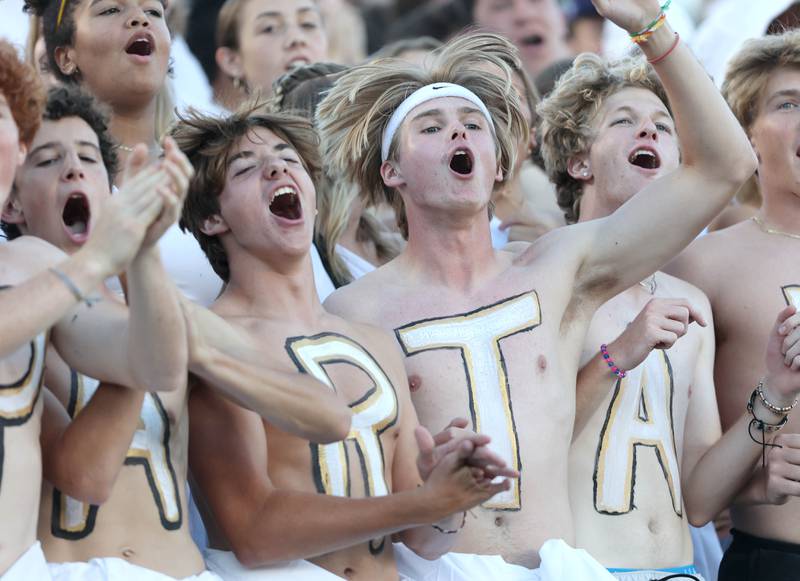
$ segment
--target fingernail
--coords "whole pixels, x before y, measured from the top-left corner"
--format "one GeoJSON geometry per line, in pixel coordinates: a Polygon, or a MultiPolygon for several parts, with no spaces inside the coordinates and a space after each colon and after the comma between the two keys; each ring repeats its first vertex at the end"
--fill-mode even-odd
{"type": "Polygon", "coordinates": [[[779,327],[779,333],[784,334],[786,330],[786,327],[783,325],[779,327]]]}

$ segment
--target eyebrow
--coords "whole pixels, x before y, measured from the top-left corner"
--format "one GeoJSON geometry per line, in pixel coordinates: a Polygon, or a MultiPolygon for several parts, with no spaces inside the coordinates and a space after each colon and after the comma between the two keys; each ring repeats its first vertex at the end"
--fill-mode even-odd
{"type": "MultiPolygon", "coordinates": [[[[61,142],[56,141],[52,141],[41,145],[35,148],[30,152],[29,156],[32,157],[37,153],[43,150],[48,149],[53,149],[58,148],[62,146],[61,142]]],[[[75,142],[77,146],[86,147],[90,147],[100,153],[100,148],[95,144],[88,141],[80,140],[75,142]]]]}
{"type": "MultiPolygon", "coordinates": [[[[410,120],[413,122],[426,117],[439,117],[443,115],[442,109],[430,109],[420,113],[414,117],[410,120]]],[[[476,113],[482,115],[482,112],[478,109],[473,107],[465,106],[458,109],[458,113],[463,115],[476,113]]]]}
{"type": "MultiPolygon", "coordinates": [[[[279,11],[265,11],[258,14],[255,19],[266,18],[283,18],[283,13],[279,11]]],[[[318,13],[318,9],[311,7],[304,7],[297,9],[296,13],[299,14],[311,12],[318,13]]]]}
{"type": "MultiPolygon", "coordinates": [[[[614,114],[622,112],[626,112],[630,114],[634,114],[636,113],[633,108],[627,105],[623,105],[611,111],[611,114],[614,114]]],[[[672,118],[667,111],[660,109],[656,110],[656,115],[666,118],[672,122],[672,118]]]]}
{"type": "Polygon", "coordinates": [[[796,97],[800,96],[800,90],[794,89],[784,89],[778,91],[774,93],[768,98],[768,102],[774,100],[772,99],[787,97],[796,97]]]}

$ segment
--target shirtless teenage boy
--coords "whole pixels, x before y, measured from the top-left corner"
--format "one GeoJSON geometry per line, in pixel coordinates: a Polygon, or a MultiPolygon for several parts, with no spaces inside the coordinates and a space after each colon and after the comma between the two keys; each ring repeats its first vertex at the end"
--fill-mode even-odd
{"type": "MultiPolygon", "coordinates": [[[[800,141],[800,33],[793,31],[748,42],[731,61],[722,91],[749,136],[758,158],[758,183],[764,201],[755,218],[701,238],[671,265],[670,272],[695,284],[707,294],[714,312],[717,352],[714,371],[723,430],[729,428],[738,419],[749,396],[762,376],[759,351],[770,333],[769,314],[786,305],[800,306],[800,267],[796,259],[800,244],[800,163],[797,158],[800,141]]],[[[774,438],[784,448],[771,448],[767,459],[791,463],[775,483],[783,492],[767,497],[765,483],[761,478],[731,508],[734,541],[722,561],[719,580],[759,580],[782,581],[796,578],[800,559],[800,499],[791,498],[800,494],[800,437],[794,434],[800,427],[796,411],[784,430],[774,438]],[[769,506],[776,501],[787,506],[769,506]]],[[[789,400],[775,403],[781,406],[793,403],[789,400]]],[[[787,360],[796,354],[789,350],[787,360]]]]}
{"type": "Polygon", "coordinates": [[[190,461],[210,535],[209,567],[226,579],[318,579],[397,580],[390,535],[394,533],[415,550],[432,559],[450,548],[466,516],[461,512],[509,486],[489,482],[502,463],[484,449],[488,438],[451,429],[434,438],[418,425],[407,391],[402,359],[392,338],[378,329],[351,324],[322,310],[314,290],[309,250],[312,238],[315,189],[312,177],[319,177],[317,142],[310,121],[279,114],[257,114],[244,111],[222,120],[198,117],[185,118],[176,128],[173,135],[196,168],[182,222],[194,233],[216,271],[229,284],[212,309],[230,327],[246,333],[268,365],[288,371],[299,369],[327,383],[354,411],[352,428],[344,442],[320,446],[291,435],[248,410],[214,395],[206,380],[194,388],[190,400],[190,461]],[[416,437],[424,452],[418,474],[416,437]],[[466,466],[482,458],[494,466],[466,466]]]}
{"type": "MultiPolygon", "coordinates": [[[[687,244],[726,203],[755,167],[752,151],[740,127],[701,67],[665,24],[642,47],[650,59],[670,53],[655,66],[673,104],[676,124],[684,136],[681,166],[651,182],[618,211],[604,219],[555,230],[517,253],[491,250],[487,206],[492,191],[513,161],[513,148],[525,130],[516,101],[505,99],[507,84],[488,75],[449,70],[446,62],[429,74],[390,63],[366,65],[345,73],[320,107],[318,115],[327,165],[353,179],[365,194],[380,197],[385,193],[404,210],[409,232],[407,249],[394,261],[332,295],[326,305],[343,316],[393,329],[405,352],[412,393],[423,426],[441,425],[449,415],[471,415],[475,431],[486,432],[511,467],[522,470],[518,485],[486,504],[468,524],[457,550],[496,556],[531,567],[539,562],[536,552],[548,538],[575,541],[568,495],[567,458],[575,412],[574,388],[580,351],[592,314],[603,302],[647,276],[687,244]],[[386,133],[387,122],[414,90],[433,84],[416,95],[393,136],[386,133]],[[436,97],[451,89],[437,89],[444,80],[466,87],[480,98],[436,97]],[[493,124],[480,112],[480,100],[490,110],[493,124]]],[[[597,2],[600,12],[627,30],[640,31],[660,11],[656,1],[597,2]]],[[[609,162],[626,168],[631,152],[617,146],[609,162]]],[[[588,159],[581,157],[570,161],[570,171],[589,172],[588,159]]],[[[632,95],[632,100],[650,102],[654,95],[646,91],[632,95]]],[[[449,95],[465,95],[458,88],[449,95]]],[[[593,127],[581,127],[589,136],[593,127]]]]}
{"type": "MultiPolygon", "coordinates": [[[[184,381],[170,393],[147,393],[139,402],[123,453],[105,466],[111,475],[103,479],[103,499],[86,505],[45,483],[38,533],[55,578],[69,579],[101,574],[113,579],[207,576],[201,554],[190,538],[187,523],[186,475],[188,436],[187,390],[184,381]],[[128,467],[120,471],[123,460],[128,467]]],[[[17,173],[11,201],[13,210],[6,215],[26,234],[38,236],[71,253],[80,248],[87,232],[109,198],[109,175],[105,168],[115,166],[113,152],[103,119],[89,96],[75,88],[60,88],[49,93],[43,124],[33,139],[31,154],[17,173]]],[[[95,379],[73,372],[52,352],[48,354],[47,384],[76,421],[83,420],[86,408],[105,390],[95,379]]],[[[241,365],[232,366],[239,376],[232,384],[233,396],[242,397],[242,384],[253,384],[262,393],[261,404],[254,396],[249,403],[256,409],[274,408],[268,413],[279,414],[286,408],[269,394],[271,376],[262,371],[259,378],[248,379],[241,365]]],[[[212,316],[201,307],[192,307],[190,324],[203,327],[199,318],[212,316]]],[[[317,432],[309,431],[311,437],[325,430],[324,414],[310,411],[304,415],[313,422],[316,415],[323,418],[317,432]]],[[[195,370],[203,357],[192,348],[190,367],[195,370]]],[[[322,383],[314,393],[325,396],[322,383]]],[[[338,409],[328,401],[331,415],[338,409]]],[[[302,383],[302,378],[295,373],[294,383],[302,383]]],[[[104,421],[114,423],[116,419],[108,416],[104,421]]],[[[116,300],[106,291],[106,300],[116,300]]],[[[98,472],[90,476],[100,481],[98,472]]],[[[219,367],[217,360],[209,368],[219,367]]],[[[220,339],[208,340],[213,345],[220,339]]],[[[337,432],[346,433],[346,426],[337,432]]]]}
{"type": "MultiPolygon", "coordinates": [[[[35,535],[42,475],[82,499],[89,500],[96,492],[92,479],[85,476],[104,469],[105,451],[85,445],[94,438],[117,445],[113,432],[133,423],[138,395],[124,389],[110,388],[82,421],[69,424],[42,383],[45,351],[50,340],[69,363],[104,380],[144,390],[149,386],[160,388],[178,385],[185,375],[186,358],[185,332],[176,297],[162,286],[158,257],[147,250],[176,216],[190,167],[183,165],[175,147],[158,166],[132,173],[128,184],[108,206],[82,250],[69,258],[46,242],[25,236],[0,246],[0,305],[4,330],[0,337],[0,467],[0,509],[4,516],[0,528],[0,571],[4,579],[49,579],[49,573],[35,535]],[[94,290],[107,278],[126,268],[130,283],[130,323],[126,309],[95,299],[94,290]],[[120,413],[118,426],[96,421],[105,414],[120,413]]],[[[5,208],[17,163],[22,163],[41,120],[42,96],[33,71],[18,61],[14,47],[0,42],[0,198],[5,208]]],[[[82,144],[82,148],[97,156],[96,144],[82,144]]]]}
{"type": "MultiPolygon", "coordinates": [[[[583,366],[577,381],[576,424],[570,456],[570,499],[575,521],[576,543],[623,579],[654,579],[677,573],[697,575],[688,524],[703,525],[729,504],[750,477],[761,450],[747,434],[751,416],[742,409],[738,423],[721,438],[713,381],[714,341],[710,305],[700,289],[659,271],[603,304],[593,316],[581,358],[583,366]],[[618,367],[616,373],[609,368],[608,360],[618,367]]],[[[570,157],[586,155],[591,164],[591,175],[570,176],[553,170],[563,208],[580,223],[601,219],[616,211],[644,185],[679,166],[679,143],[659,80],[640,58],[607,63],[595,55],[582,55],[562,78],[541,109],[544,147],[550,168],[567,167],[570,157]],[[593,132],[589,151],[584,151],[580,133],[558,121],[563,112],[592,124],[593,132]],[[631,164],[616,164],[617,147],[630,152],[631,164]],[[649,99],[630,98],[643,92],[649,99]]],[[[794,396],[800,389],[800,375],[784,364],[780,344],[786,335],[774,331],[767,366],[759,360],[767,391],[794,396]]],[[[778,422],[759,401],[753,412],[772,422],[778,422]]]]}

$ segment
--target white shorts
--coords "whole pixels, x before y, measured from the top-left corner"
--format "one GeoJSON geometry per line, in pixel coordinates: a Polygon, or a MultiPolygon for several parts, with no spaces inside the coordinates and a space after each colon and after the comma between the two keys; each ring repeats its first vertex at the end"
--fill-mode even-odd
{"type": "Polygon", "coordinates": [[[541,559],[540,567],[535,570],[508,563],[499,555],[476,555],[457,553],[448,553],[442,557],[433,561],[426,560],[418,556],[402,544],[395,544],[395,554],[400,574],[414,581],[588,581],[613,581],[614,577],[582,549],[573,549],[561,540],[550,539],[544,544],[539,552],[541,559]]]}
{"type": "MultiPolygon", "coordinates": [[[[49,563],[50,573],[53,581],[177,581],[176,579],[156,571],[138,566],[119,558],[96,558],[86,562],[49,563]]],[[[222,581],[218,576],[208,571],[196,575],[184,578],[179,581],[222,581]]]]}
{"type": "Polygon", "coordinates": [[[306,560],[294,560],[266,567],[262,567],[255,569],[248,569],[240,563],[233,552],[210,549],[206,549],[204,556],[207,568],[217,574],[225,581],[259,581],[263,580],[280,581],[287,579],[295,579],[299,581],[341,581],[342,578],[306,560]]]}
{"type": "Polygon", "coordinates": [[[700,574],[708,581],[717,581],[718,572],[723,553],[721,545],[713,521],[700,528],[690,527],[694,553],[694,564],[700,574]]]}
{"type": "Polygon", "coordinates": [[[49,571],[44,555],[42,551],[40,542],[37,541],[24,553],[18,558],[4,574],[0,575],[0,581],[50,581],[51,577],[49,571]]]}
{"type": "MultiPolygon", "coordinates": [[[[666,577],[677,575],[675,571],[653,570],[639,570],[630,572],[615,572],[612,576],[621,581],[657,581],[666,577]]],[[[699,581],[704,581],[704,579],[698,572],[692,572],[691,575],[699,581]]],[[[669,581],[691,580],[693,577],[674,577],[669,581]]]]}

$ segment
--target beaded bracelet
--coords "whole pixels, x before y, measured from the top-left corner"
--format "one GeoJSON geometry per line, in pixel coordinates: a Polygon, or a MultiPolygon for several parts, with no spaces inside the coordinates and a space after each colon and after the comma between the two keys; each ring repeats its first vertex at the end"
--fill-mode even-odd
{"type": "Polygon", "coordinates": [[[763,380],[760,380],[756,388],[756,392],[763,405],[771,412],[777,415],[785,415],[792,411],[799,401],[796,398],[789,406],[777,406],[770,402],[766,397],[763,380]]]}
{"type": "Polygon", "coordinates": [[[630,37],[633,42],[639,44],[645,42],[657,29],[663,25],[666,19],[666,11],[669,7],[672,0],[667,0],[660,8],[659,13],[654,20],[638,32],[630,34],[630,37]]]}
{"type": "Polygon", "coordinates": [[[788,421],[788,415],[786,415],[776,424],[771,424],[760,419],[755,414],[754,404],[759,392],[759,386],[752,392],[747,404],[747,411],[752,417],[751,425],[754,424],[759,431],[769,433],[778,431],[786,425],[788,421]]]}
{"type": "Polygon", "coordinates": [[[603,358],[610,369],[615,375],[621,379],[626,377],[627,373],[626,371],[619,368],[611,357],[608,351],[606,343],[600,346],[600,350],[603,358]]]}

